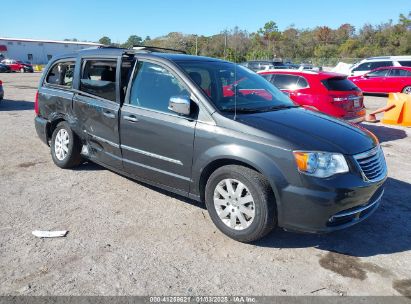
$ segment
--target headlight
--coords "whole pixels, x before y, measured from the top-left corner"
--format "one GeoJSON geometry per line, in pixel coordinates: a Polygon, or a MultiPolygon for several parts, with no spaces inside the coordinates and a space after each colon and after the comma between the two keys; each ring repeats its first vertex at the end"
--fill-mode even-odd
{"type": "Polygon", "coordinates": [[[350,172],[345,158],[343,155],[338,153],[320,152],[295,151],[293,152],[296,162],[299,171],[305,174],[323,178],[329,177],[336,174],[350,172]]]}

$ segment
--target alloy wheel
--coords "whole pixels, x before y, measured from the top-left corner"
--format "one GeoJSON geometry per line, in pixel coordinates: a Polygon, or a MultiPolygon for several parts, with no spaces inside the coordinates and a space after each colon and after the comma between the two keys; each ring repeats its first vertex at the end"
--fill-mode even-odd
{"type": "Polygon", "coordinates": [[[255,216],[255,205],[254,200],[248,188],[241,182],[235,179],[224,179],[218,183],[214,191],[213,202],[214,200],[214,206],[218,216],[225,225],[234,230],[243,230],[249,227],[253,221],[255,216]]]}
{"type": "Polygon", "coordinates": [[[55,140],[54,148],[57,159],[61,161],[65,159],[68,153],[69,145],[69,135],[66,129],[60,129],[57,134],[55,140]]]}
{"type": "Polygon", "coordinates": [[[407,94],[411,94],[411,86],[406,87],[403,91],[403,93],[407,94]]]}

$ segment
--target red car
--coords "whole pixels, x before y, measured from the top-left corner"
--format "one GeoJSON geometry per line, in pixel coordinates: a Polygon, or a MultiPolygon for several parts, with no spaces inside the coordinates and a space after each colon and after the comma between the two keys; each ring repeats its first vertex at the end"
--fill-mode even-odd
{"type": "Polygon", "coordinates": [[[28,72],[33,73],[33,67],[31,64],[11,59],[5,59],[0,62],[10,67],[10,69],[12,72],[16,72],[18,71],[23,73],[28,72]]]}
{"type": "Polygon", "coordinates": [[[258,89],[254,89],[250,88],[249,79],[245,78],[239,80],[233,84],[228,84],[230,85],[223,86],[223,96],[226,97],[231,97],[235,95],[234,90],[235,92],[235,90],[234,86],[239,85],[238,91],[242,94],[244,95],[248,95],[252,94],[257,95],[264,99],[268,100],[272,100],[272,95],[268,92],[266,90],[258,89]],[[246,88],[241,88],[241,87],[245,87],[246,88]]]}
{"type": "Polygon", "coordinates": [[[290,97],[293,101],[305,107],[314,109],[332,116],[356,123],[363,121],[366,113],[363,101],[363,95],[360,89],[344,75],[335,73],[325,72],[286,70],[272,70],[270,71],[263,71],[258,73],[261,75],[290,97]]]}
{"type": "Polygon", "coordinates": [[[373,70],[361,76],[349,77],[349,79],[355,83],[363,92],[372,93],[387,93],[394,92],[392,93],[400,92],[408,94],[411,94],[411,67],[384,67],[373,70]]]}

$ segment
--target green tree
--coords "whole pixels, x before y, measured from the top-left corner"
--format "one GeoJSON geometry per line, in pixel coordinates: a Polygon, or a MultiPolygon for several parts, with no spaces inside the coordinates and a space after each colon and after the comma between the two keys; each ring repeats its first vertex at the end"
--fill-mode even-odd
{"type": "Polygon", "coordinates": [[[112,44],[111,39],[109,37],[105,36],[104,36],[100,38],[98,42],[101,44],[108,46],[112,44]]]}
{"type": "Polygon", "coordinates": [[[409,30],[411,30],[411,11],[410,13],[409,11],[408,16],[403,15],[405,14],[400,14],[399,19],[399,23],[402,27],[403,26],[409,30]]]}
{"type": "Polygon", "coordinates": [[[125,43],[121,45],[122,47],[127,48],[131,48],[136,45],[141,45],[142,43],[142,38],[139,36],[135,35],[131,35],[125,43]]]}

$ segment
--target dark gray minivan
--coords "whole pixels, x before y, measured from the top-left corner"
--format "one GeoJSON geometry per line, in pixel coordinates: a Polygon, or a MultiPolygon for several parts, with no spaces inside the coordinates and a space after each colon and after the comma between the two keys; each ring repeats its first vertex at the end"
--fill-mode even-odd
{"type": "Polygon", "coordinates": [[[288,230],[310,232],[329,232],[350,226],[366,218],[377,209],[383,195],[383,186],[387,173],[384,155],[376,137],[367,130],[320,113],[301,108],[262,77],[241,66],[217,59],[163,52],[150,48],[136,50],[112,48],[95,48],[60,56],[52,59],[46,68],[40,82],[35,105],[35,126],[39,137],[50,146],[53,163],[62,168],[71,168],[88,160],[135,179],[205,203],[215,225],[229,237],[244,242],[256,241],[277,226],[288,230]]]}

